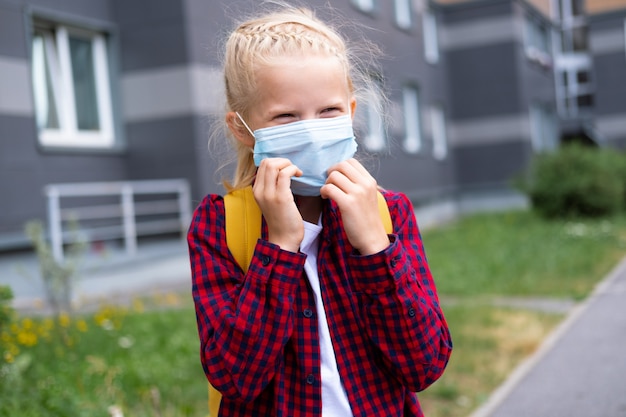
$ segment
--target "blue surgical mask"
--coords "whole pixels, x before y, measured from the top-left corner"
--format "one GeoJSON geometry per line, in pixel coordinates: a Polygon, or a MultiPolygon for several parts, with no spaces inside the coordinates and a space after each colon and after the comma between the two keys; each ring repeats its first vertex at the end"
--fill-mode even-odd
{"type": "Polygon", "coordinates": [[[293,194],[305,196],[320,196],[320,189],[326,182],[328,169],[335,164],[346,160],[354,156],[357,146],[353,131],[351,117],[348,115],[332,118],[308,119],[260,129],[250,133],[255,137],[254,156],[254,162],[257,167],[264,158],[280,157],[287,158],[303,172],[302,177],[292,177],[291,187],[293,194]]]}

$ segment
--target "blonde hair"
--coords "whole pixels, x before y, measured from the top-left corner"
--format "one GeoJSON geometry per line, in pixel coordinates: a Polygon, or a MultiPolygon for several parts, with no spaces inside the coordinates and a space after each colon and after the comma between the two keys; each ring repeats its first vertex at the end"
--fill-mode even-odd
{"type": "MultiPolygon", "coordinates": [[[[304,54],[311,54],[336,57],[344,68],[350,93],[356,95],[363,85],[365,90],[377,89],[375,85],[363,70],[363,61],[358,60],[349,48],[347,42],[336,29],[318,19],[312,10],[274,2],[279,8],[239,24],[227,39],[224,49],[223,65],[227,112],[238,112],[245,121],[251,107],[255,104],[257,87],[256,76],[258,69],[273,65],[277,60],[304,54]]],[[[224,122],[222,126],[236,152],[236,165],[232,182],[223,181],[225,188],[229,190],[242,188],[252,183],[256,170],[251,149],[234,139],[224,122]]],[[[368,42],[368,52],[372,52],[376,49],[368,42]]],[[[216,134],[210,140],[217,140],[216,134]]]]}

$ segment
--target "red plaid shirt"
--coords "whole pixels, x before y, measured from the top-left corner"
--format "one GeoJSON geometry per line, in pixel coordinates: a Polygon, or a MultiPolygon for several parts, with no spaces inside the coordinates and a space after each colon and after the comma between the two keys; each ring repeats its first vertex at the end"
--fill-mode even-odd
{"type": "MultiPolygon", "coordinates": [[[[267,228],[265,223],[247,274],[243,273],[226,246],[223,198],[209,194],[195,210],[188,237],[202,365],[209,380],[223,395],[219,416],[279,416],[288,417],[321,415],[321,377],[318,326],[314,295],[304,273],[305,254],[285,251],[266,240],[267,228]]],[[[443,373],[451,352],[452,344],[448,328],[441,310],[410,201],[403,194],[384,191],[394,225],[390,247],[377,254],[361,257],[348,243],[337,206],[332,202],[325,202],[318,258],[318,267],[321,289],[338,367],[354,416],[423,416],[415,392],[425,389],[443,373]]]]}

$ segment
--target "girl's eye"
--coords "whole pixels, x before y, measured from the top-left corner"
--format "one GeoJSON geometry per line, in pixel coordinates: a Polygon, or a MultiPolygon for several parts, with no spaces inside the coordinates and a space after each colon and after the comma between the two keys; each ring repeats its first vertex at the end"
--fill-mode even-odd
{"type": "Polygon", "coordinates": [[[321,112],[321,115],[324,117],[333,117],[340,114],[341,110],[339,107],[330,107],[325,109],[321,112]]]}
{"type": "Polygon", "coordinates": [[[275,116],[273,119],[281,121],[279,120],[289,119],[294,117],[294,115],[289,113],[283,113],[285,114],[280,114],[275,116]]]}

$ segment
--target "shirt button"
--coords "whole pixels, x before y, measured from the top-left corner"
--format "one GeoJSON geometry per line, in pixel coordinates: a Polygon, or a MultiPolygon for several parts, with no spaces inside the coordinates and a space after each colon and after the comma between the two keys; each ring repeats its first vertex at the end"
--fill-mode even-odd
{"type": "Polygon", "coordinates": [[[266,255],[262,256],[262,265],[264,266],[268,266],[270,262],[270,257],[266,255]]]}
{"type": "Polygon", "coordinates": [[[309,318],[313,316],[313,311],[310,309],[306,309],[303,311],[303,315],[307,318],[309,318]]]}
{"type": "Polygon", "coordinates": [[[307,384],[312,385],[315,381],[315,376],[313,374],[309,374],[306,378],[306,380],[307,384]]]}
{"type": "Polygon", "coordinates": [[[392,259],[390,262],[390,266],[393,268],[395,268],[397,263],[396,259],[392,259]]]}
{"type": "Polygon", "coordinates": [[[408,311],[408,315],[411,317],[413,317],[417,314],[416,313],[413,307],[410,307],[408,311]]]}

